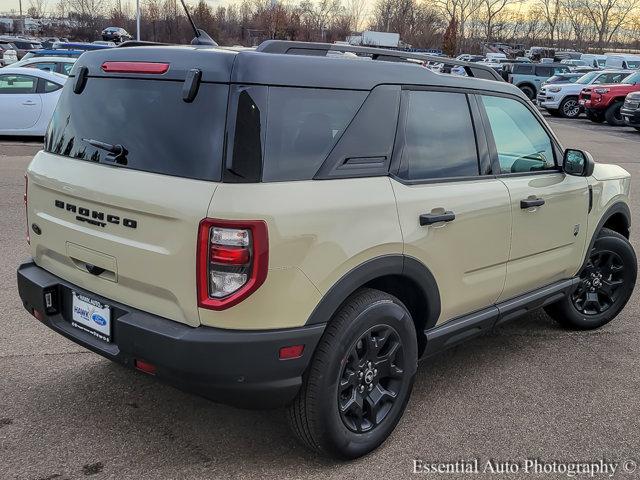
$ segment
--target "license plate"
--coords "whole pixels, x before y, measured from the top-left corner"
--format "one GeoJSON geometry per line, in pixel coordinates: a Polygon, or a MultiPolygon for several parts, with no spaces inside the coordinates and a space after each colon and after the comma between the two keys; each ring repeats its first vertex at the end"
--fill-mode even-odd
{"type": "Polygon", "coordinates": [[[110,307],[90,298],[72,291],[72,314],[71,325],[92,335],[104,341],[111,342],[111,314],[110,307]]]}

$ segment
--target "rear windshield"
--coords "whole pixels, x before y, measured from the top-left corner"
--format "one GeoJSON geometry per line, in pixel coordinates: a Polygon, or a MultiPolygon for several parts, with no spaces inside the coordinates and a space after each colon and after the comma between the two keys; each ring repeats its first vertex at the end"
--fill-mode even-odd
{"type": "Polygon", "coordinates": [[[149,80],[89,78],[81,94],[73,93],[73,78],[66,84],[51,122],[45,140],[45,150],[52,153],[82,160],[114,165],[113,155],[104,149],[95,146],[96,141],[114,146],[119,144],[126,149],[126,164],[119,162],[118,167],[189,178],[217,181],[221,178],[222,153],[228,91],[228,85],[202,83],[193,103],[185,103],[182,98],[182,82],[155,80],[149,80]]]}

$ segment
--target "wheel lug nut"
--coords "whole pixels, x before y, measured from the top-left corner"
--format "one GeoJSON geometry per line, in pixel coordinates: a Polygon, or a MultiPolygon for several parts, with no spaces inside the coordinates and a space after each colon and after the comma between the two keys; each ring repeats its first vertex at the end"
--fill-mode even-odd
{"type": "Polygon", "coordinates": [[[362,371],[360,372],[359,373],[359,378],[363,378],[364,375],[362,371]]]}
{"type": "Polygon", "coordinates": [[[361,393],[364,392],[365,387],[363,386],[365,385],[361,385],[359,389],[359,390],[361,393]]]}
{"type": "Polygon", "coordinates": [[[373,373],[375,374],[373,375],[377,375],[378,372],[377,369],[374,369],[373,373]]]}
{"type": "Polygon", "coordinates": [[[372,382],[370,385],[369,383],[369,388],[370,392],[372,390],[374,386],[372,382]]]}

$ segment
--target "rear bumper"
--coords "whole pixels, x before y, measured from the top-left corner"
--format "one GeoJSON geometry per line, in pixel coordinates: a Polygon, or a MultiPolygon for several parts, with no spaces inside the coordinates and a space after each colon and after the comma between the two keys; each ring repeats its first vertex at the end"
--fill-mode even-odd
{"type": "Polygon", "coordinates": [[[295,397],[301,385],[303,373],[324,330],[324,324],[291,329],[256,331],[226,330],[203,326],[194,328],[126,306],[86,291],[55,276],[31,262],[21,264],[17,272],[19,294],[26,309],[33,314],[37,311],[42,323],[73,341],[109,359],[132,368],[136,359],[156,365],[155,377],[177,387],[226,404],[247,408],[274,408],[286,405],[295,397]],[[112,307],[112,343],[107,343],[86,332],[71,326],[71,290],[84,294],[112,307]],[[305,344],[303,355],[298,359],[279,360],[278,355],[280,347],[305,344]],[[46,313],[44,292],[54,292],[55,308],[46,313]]]}

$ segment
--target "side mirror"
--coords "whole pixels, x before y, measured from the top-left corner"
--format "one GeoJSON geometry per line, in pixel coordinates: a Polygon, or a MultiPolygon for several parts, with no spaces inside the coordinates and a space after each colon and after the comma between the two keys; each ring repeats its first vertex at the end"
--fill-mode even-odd
{"type": "Polygon", "coordinates": [[[566,149],[563,158],[563,170],[566,174],[576,176],[582,176],[587,177],[592,175],[594,169],[595,163],[591,155],[587,152],[575,149],[566,149]]]}

